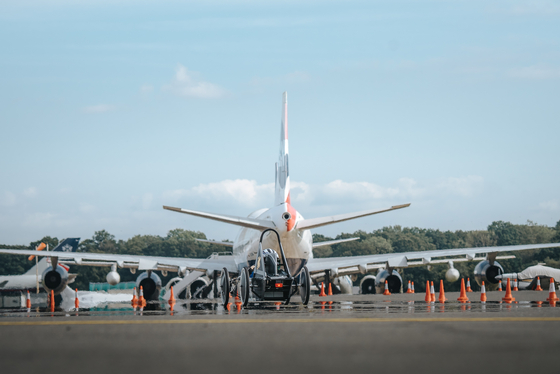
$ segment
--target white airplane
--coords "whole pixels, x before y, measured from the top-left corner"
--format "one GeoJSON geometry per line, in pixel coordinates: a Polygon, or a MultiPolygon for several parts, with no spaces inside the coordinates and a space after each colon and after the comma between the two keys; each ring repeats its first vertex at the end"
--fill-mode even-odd
{"type": "MultiPolygon", "coordinates": [[[[55,294],[60,293],[66,285],[73,282],[76,276],[75,274],[68,274],[68,267],[58,264],[58,271],[52,271],[51,261],[49,257],[44,257],[25,273],[20,275],[16,275],[0,276],[0,292],[4,291],[23,290],[36,290],[39,284],[43,284],[43,288],[55,290],[55,294]]],[[[76,252],[80,238],[68,238],[61,241],[50,253],[58,255],[62,252],[76,252]]],[[[46,247],[42,242],[38,249],[39,251],[46,247]]]]}
{"type": "MultiPolygon", "coordinates": [[[[276,165],[275,192],[275,203],[272,208],[258,210],[245,217],[217,214],[165,206],[164,209],[240,226],[241,230],[233,243],[206,241],[232,247],[233,255],[213,255],[206,259],[181,258],[93,253],[72,253],[56,254],[25,250],[0,249],[0,253],[45,256],[51,256],[56,264],[59,258],[67,264],[98,266],[113,266],[144,271],[137,279],[137,286],[143,286],[146,299],[158,300],[162,280],[153,272],[158,270],[165,274],[169,271],[178,272],[180,276],[174,280],[176,294],[207,276],[213,279],[215,284],[221,272],[220,283],[223,304],[227,304],[230,292],[238,292],[245,306],[251,299],[289,301],[291,296],[299,290],[304,304],[308,303],[310,283],[353,274],[362,274],[381,269],[374,281],[378,292],[383,288],[386,280],[391,292],[401,292],[402,280],[396,269],[443,263],[450,265],[445,277],[450,281],[457,281],[460,273],[452,267],[454,262],[479,260],[475,273],[475,280],[479,281],[485,280],[488,289],[498,284],[496,276],[503,273],[503,269],[496,260],[512,256],[499,257],[497,253],[542,248],[560,247],[560,243],[491,247],[449,249],[418,252],[391,253],[348,257],[313,258],[312,248],[344,242],[355,238],[316,243],[312,241],[311,229],[349,220],[408,207],[410,204],[397,205],[387,208],[310,219],[306,219],[291,205],[288,148],[287,93],[283,93],[279,160],[276,165]]],[[[169,297],[169,290],[163,298],[169,297]]],[[[113,269],[108,275],[116,273],[113,269]]]]}

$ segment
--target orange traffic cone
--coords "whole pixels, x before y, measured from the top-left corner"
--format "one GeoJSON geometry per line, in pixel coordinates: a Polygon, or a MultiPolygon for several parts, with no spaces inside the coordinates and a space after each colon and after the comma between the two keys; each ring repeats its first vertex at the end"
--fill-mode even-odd
{"type": "Polygon", "coordinates": [[[27,290],[26,303],[26,308],[29,309],[31,308],[31,305],[30,294],[29,290],[27,290]]]}
{"type": "Polygon", "coordinates": [[[323,281],[321,284],[321,290],[319,296],[322,297],[327,296],[325,292],[324,285],[323,281]]]}
{"type": "Polygon", "coordinates": [[[550,296],[546,299],[551,303],[554,303],[558,301],[559,299],[556,294],[555,287],[554,278],[550,278],[549,295],[550,296]]]}
{"type": "Polygon", "coordinates": [[[332,290],[332,283],[329,282],[328,292],[328,296],[332,296],[333,295],[332,290]]]}
{"type": "Polygon", "coordinates": [[[464,278],[462,278],[461,281],[461,285],[460,296],[457,300],[462,303],[465,303],[469,301],[468,296],[467,298],[466,292],[464,278]]]}
{"type": "Polygon", "coordinates": [[[428,281],[426,281],[426,290],[425,301],[426,303],[430,303],[431,301],[430,284],[430,282],[428,281]]]}
{"type": "Polygon", "coordinates": [[[486,303],[487,299],[486,291],[484,281],[482,281],[481,290],[481,295],[480,299],[481,303],[486,303]]]}
{"type": "Polygon", "coordinates": [[[518,286],[518,282],[517,278],[514,278],[513,283],[513,291],[519,291],[518,286]]]}
{"type": "Polygon", "coordinates": [[[510,278],[507,278],[506,289],[506,294],[502,299],[503,302],[508,303],[512,303],[516,299],[512,296],[511,291],[510,278]]]}
{"type": "Polygon", "coordinates": [[[138,306],[142,308],[146,306],[146,301],[143,294],[143,286],[140,286],[140,291],[138,299],[138,306]]]}
{"type": "Polygon", "coordinates": [[[473,292],[470,284],[470,278],[467,278],[466,291],[467,292],[473,292]]]}
{"type": "Polygon", "coordinates": [[[78,291],[76,287],[75,292],[75,309],[76,311],[79,310],[79,304],[78,291]]]}
{"type": "Polygon", "coordinates": [[[433,282],[432,280],[430,287],[430,300],[431,302],[435,302],[436,298],[435,295],[435,291],[433,282]]]}
{"type": "Polygon", "coordinates": [[[443,280],[440,280],[440,284],[439,295],[438,301],[441,303],[445,303],[446,299],[447,300],[444,293],[444,287],[443,280]]]}
{"type": "Polygon", "coordinates": [[[131,303],[134,309],[135,308],[138,306],[137,294],[136,287],[134,287],[133,291],[133,295],[131,303]]]}
{"type": "Polygon", "coordinates": [[[503,291],[502,286],[502,282],[503,281],[499,280],[498,291],[503,291]]]}
{"type": "Polygon", "coordinates": [[[383,293],[383,295],[391,295],[391,294],[388,287],[388,282],[386,279],[385,284],[385,289],[383,293]]]}
{"type": "Polygon", "coordinates": [[[543,291],[543,290],[541,286],[540,279],[540,277],[537,277],[537,285],[535,289],[535,291],[543,291]]]}
{"type": "Polygon", "coordinates": [[[50,306],[51,312],[54,312],[55,307],[54,292],[55,291],[51,290],[50,299],[50,306]]]}
{"type": "Polygon", "coordinates": [[[413,293],[412,290],[411,286],[411,282],[409,279],[408,284],[408,285],[406,293],[413,293]]]}
{"type": "Polygon", "coordinates": [[[170,289],[170,296],[168,302],[168,303],[172,309],[173,307],[176,302],[176,300],[174,296],[173,286],[171,286],[170,289]]]}
{"type": "Polygon", "coordinates": [[[415,293],[414,282],[413,281],[411,282],[412,286],[412,292],[410,292],[414,294],[415,293]]]}

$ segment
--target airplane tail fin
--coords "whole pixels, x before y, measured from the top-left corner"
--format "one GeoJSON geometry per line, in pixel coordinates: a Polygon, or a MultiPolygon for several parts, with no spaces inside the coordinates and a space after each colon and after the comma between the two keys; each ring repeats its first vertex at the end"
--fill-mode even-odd
{"type": "MultiPolygon", "coordinates": [[[[53,252],[59,251],[62,252],[74,252],[77,250],[80,238],[67,238],[60,242],[53,250],[53,252]]],[[[35,275],[37,272],[36,267],[38,267],[38,273],[41,274],[50,266],[50,261],[48,261],[48,257],[43,257],[40,261],[26,272],[25,275],[35,275]]]]}
{"type": "Polygon", "coordinates": [[[276,165],[275,192],[275,205],[279,205],[285,203],[290,203],[290,187],[289,178],[288,145],[288,134],[287,101],[287,92],[283,93],[281,122],[280,141],[280,146],[279,159],[276,165]]]}

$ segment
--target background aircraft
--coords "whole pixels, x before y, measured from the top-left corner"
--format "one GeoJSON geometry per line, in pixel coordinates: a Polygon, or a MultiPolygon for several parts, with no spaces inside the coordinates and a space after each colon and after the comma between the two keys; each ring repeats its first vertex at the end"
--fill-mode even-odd
{"type": "MultiPolygon", "coordinates": [[[[57,295],[63,290],[66,285],[72,283],[77,275],[73,274],[68,274],[69,268],[65,265],[58,264],[54,272],[50,257],[44,257],[26,272],[20,275],[10,275],[0,276],[0,291],[27,290],[37,290],[39,285],[48,290],[53,289],[57,295]]],[[[55,255],[61,252],[71,253],[76,251],[79,243],[80,238],[68,238],[61,241],[52,251],[55,255]]],[[[39,252],[47,246],[42,243],[43,245],[38,247],[39,252]]],[[[31,255],[30,260],[34,259],[31,255]]]]}
{"type": "MultiPolygon", "coordinates": [[[[443,263],[450,265],[445,278],[449,281],[456,281],[461,274],[453,267],[453,262],[468,261],[480,261],[475,270],[475,278],[478,282],[485,281],[489,290],[498,285],[496,277],[504,272],[502,267],[496,260],[501,258],[497,253],[542,248],[560,247],[560,243],[451,249],[416,252],[393,253],[347,257],[313,258],[312,248],[353,239],[312,243],[311,229],[349,220],[408,207],[410,204],[396,205],[388,208],[309,219],[305,219],[291,204],[288,143],[287,94],[283,94],[279,160],[275,168],[275,204],[272,208],[255,211],[247,217],[232,216],[164,206],[165,209],[239,226],[241,229],[234,243],[210,242],[232,247],[233,255],[213,255],[206,259],[159,257],[94,253],[44,253],[36,251],[0,249],[0,253],[46,256],[52,257],[53,264],[58,263],[59,258],[68,264],[96,266],[113,266],[111,273],[116,274],[116,267],[144,271],[137,279],[137,286],[143,286],[145,298],[158,299],[162,280],[153,272],[158,270],[166,273],[170,271],[178,272],[180,279],[174,279],[176,293],[207,277],[213,280],[215,291],[218,274],[222,275],[221,288],[227,291],[235,291],[245,271],[255,264],[259,251],[258,245],[261,233],[268,229],[273,229],[279,234],[284,249],[286,263],[301,292],[307,281],[307,290],[311,280],[316,283],[324,280],[328,283],[332,279],[354,274],[362,274],[381,269],[375,278],[375,286],[379,292],[387,280],[390,292],[400,292],[402,288],[402,279],[396,270],[409,267],[443,263]]],[[[282,258],[278,244],[269,231],[263,238],[263,248],[271,248],[282,258]]],[[[342,278],[337,281],[342,284],[346,278],[342,278]]]]}

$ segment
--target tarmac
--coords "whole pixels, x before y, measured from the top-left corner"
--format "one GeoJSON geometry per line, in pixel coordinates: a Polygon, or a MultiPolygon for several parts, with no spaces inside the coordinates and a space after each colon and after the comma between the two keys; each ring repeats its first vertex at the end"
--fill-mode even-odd
{"type": "MultiPolygon", "coordinates": [[[[77,311],[9,310],[0,312],[0,365],[8,373],[52,373],[67,372],[92,373],[185,372],[208,373],[295,373],[374,372],[454,373],[491,372],[525,373],[529,371],[557,372],[558,362],[556,355],[560,346],[560,304],[550,305],[546,300],[548,292],[521,291],[512,293],[517,302],[509,304],[500,301],[505,292],[488,292],[488,303],[479,303],[480,293],[468,293],[471,302],[424,303],[424,294],[369,295],[313,297],[308,307],[303,307],[295,296],[289,306],[270,303],[251,303],[247,309],[238,308],[233,303],[227,311],[216,301],[177,303],[172,311],[165,305],[152,305],[143,310],[133,310],[130,306],[117,304],[77,311]]],[[[446,293],[448,300],[456,300],[459,293],[446,293]]]]}

